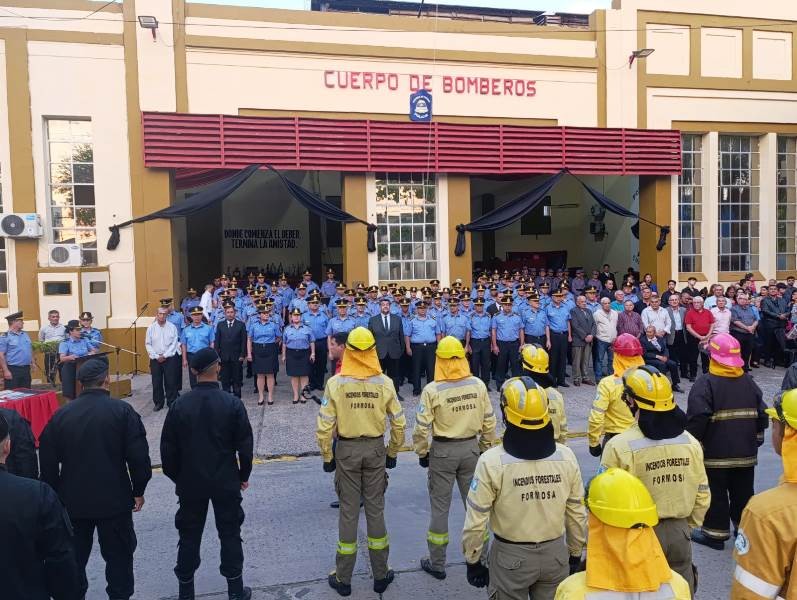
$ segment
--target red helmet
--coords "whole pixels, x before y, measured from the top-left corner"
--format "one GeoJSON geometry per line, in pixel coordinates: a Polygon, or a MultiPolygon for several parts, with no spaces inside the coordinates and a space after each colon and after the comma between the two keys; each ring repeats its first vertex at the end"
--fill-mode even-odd
{"type": "Polygon", "coordinates": [[[615,353],[624,356],[642,356],[643,352],[641,344],[637,338],[630,334],[624,333],[617,337],[613,344],[613,349],[615,353]]]}

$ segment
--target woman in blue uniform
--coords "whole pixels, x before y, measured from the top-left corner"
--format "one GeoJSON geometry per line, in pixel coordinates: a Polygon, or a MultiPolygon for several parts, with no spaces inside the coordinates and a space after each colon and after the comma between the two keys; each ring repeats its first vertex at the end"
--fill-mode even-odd
{"type": "Polygon", "coordinates": [[[286,373],[290,377],[293,391],[293,404],[300,402],[305,403],[306,401],[299,393],[308,383],[312,365],[315,359],[314,348],[314,337],[311,329],[302,323],[302,311],[296,306],[290,313],[290,322],[283,332],[282,360],[286,365],[286,373]]]}
{"type": "Polygon", "coordinates": [[[80,358],[97,352],[90,340],[81,337],[82,329],[78,320],[71,320],[66,324],[67,338],[59,344],[60,375],[62,384],[62,394],[68,401],[76,398],[76,361],[80,358]]]}
{"type": "Polygon", "coordinates": [[[278,371],[279,342],[283,339],[280,324],[273,319],[271,313],[271,304],[260,304],[258,308],[258,320],[250,322],[247,333],[248,360],[252,362],[252,368],[256,378],[257,391],[259,395],[258,405],[264,405],[264,392],[267,384],[269,406],[273,405],[273,392],[275,381],[275,375],[278,371]]]}

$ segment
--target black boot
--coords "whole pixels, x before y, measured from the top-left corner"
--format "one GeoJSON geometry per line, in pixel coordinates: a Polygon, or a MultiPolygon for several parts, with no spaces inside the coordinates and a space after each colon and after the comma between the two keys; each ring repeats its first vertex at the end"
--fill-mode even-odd
{"type": "Polygon", "coordinates": [[[227,578],[228,588],[228,594],[229,600],[250,600],[252,595],[251,588],[243,586],[242,576],[232,579],[227,578]]]}
{"type": "Polygon", "coordinates": [[[374,581],[373,589],[375,593],[381,594],[384,593],[387,588],[394,579],[394,574],[393,570],[388,570],[385,578],[374,581]]]}
{"type": "Polygon", "coordinates": [[[178,579],[179,587],[179,591],[178,600],[194,600],[195,596],[194,584],[194,580],[192,579],[186,582],[180,581],[178,579]]]}

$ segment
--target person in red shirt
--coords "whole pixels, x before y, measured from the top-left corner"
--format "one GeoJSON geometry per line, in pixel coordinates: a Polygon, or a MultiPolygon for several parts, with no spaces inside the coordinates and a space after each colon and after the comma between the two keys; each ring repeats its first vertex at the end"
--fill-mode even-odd
{"type": "Polygon", "coordinates": [[[706,348],[714,329],[715,321],[711,312],[704,308],[704,299],[700,296],[694,296],[691,307],[687,311],[685,317],[685,326],[687,331],[686,350],[686,358],[688,365],[688,375],[690,383],[695,381],[697,372],[697,359],[700,354],[702,371],[704,374],[708,372],[709,360],[706,348]]]}

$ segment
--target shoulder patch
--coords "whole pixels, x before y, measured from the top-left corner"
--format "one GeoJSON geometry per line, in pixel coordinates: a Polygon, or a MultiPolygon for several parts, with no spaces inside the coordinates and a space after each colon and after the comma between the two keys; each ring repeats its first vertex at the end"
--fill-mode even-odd
{"type": "Polygon", "coordinates": [[[470,490],[475,492],[477,490],[478,486],[478,478],[474,477],[471,482],[469,488],[470,486],[470,490]]]}
{"type": "Polygon", "coordinates": [[[424,413],[425,409],[423,403],[419,404],[416,410],[416,412],[420,414],[424,413]]]}
{"type": "Polygon", "coordinates": [[[328,398],[324,396],[321,400],[321,406],[326,406],[330,403],[329,402],[328,398]]]}
{"type": "Polygon", "coordinates": [[[739,529],[737,537],[734,545],[737,553],[741,556],[745,555],[749,552],[750,548],[750,543],[743,530],[739,529]]]}

